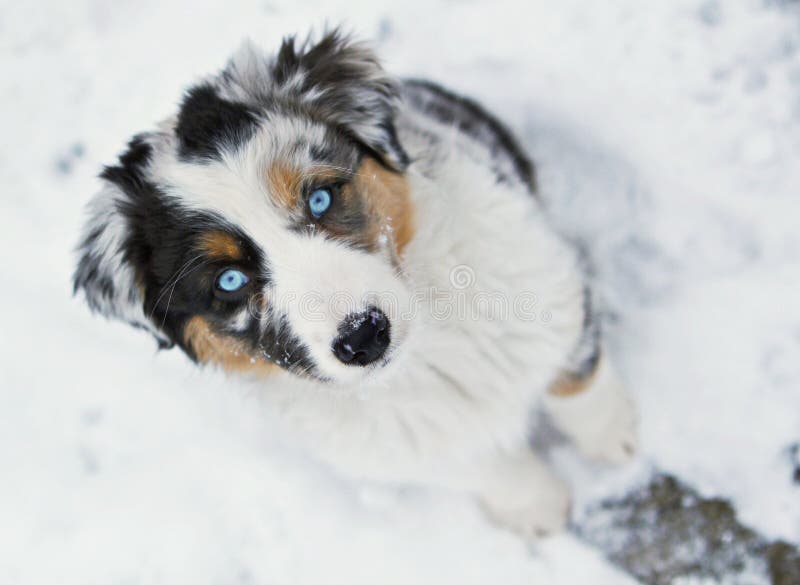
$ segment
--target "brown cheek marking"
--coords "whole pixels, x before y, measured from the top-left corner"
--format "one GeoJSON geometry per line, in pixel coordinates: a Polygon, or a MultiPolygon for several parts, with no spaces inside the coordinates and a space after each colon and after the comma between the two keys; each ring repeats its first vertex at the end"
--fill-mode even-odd
{"type": "Polygon", "coordinates": [[[249,373],[260,375],[271,375],[278,367],[260,357],[252,356],[244,350],[242,343],[234,338],[216,333],[204,318],[197,316],[190,319],[184,327],[184,339],[186,343],[193,351],[200,362],[218,365],[228,372],[249,373]]]}
{"type": "Polygon", "coordinates": [[[276,162],[271,166],[267,172],[267,184],[271,198],[279,207],[283,207],[289,211],[294,211],[297,207],[302,184],[302,173],[286,163],[280,162],[276,162]]]}
{"type": "Polygon", "coordinates": [[[404,174],[389,171],[372,158],[367,157],[357,171],[354,183],[357,190],[364,197],[370,214],[369,218],[368,237],[376,244],[386,225],[391,227],[391,235],[398,254],[402,254],[405,247],[414,235],[413,210],[408,182],[404,174]]]}
{"type": "Polygon", "coordinates": [[[223,259],[240,260],[242,257],[242,250],[234,237],[222,231],[213,231],[203,234],[200,238],[200,248],[208,254],[211,258],[218,259],[223,259]]]}

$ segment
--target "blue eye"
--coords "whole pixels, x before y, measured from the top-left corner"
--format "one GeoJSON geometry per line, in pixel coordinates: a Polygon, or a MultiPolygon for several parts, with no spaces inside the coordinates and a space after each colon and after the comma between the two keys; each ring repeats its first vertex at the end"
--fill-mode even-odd
{"type": "Polygon", "coordinates": [[[217,276],[216,287],[222,291],[231,293],[239,290],[249,282],[249,278],[241,271],[236,269],[226,269],[217,276]]]}
{"type": "Polygon", "coordinates": [[[326,188],[321,188],[313,191],[310,195],[308,201],[308,205],[312,215],[316,218],[319,218],[329,209],[332,202],[332,194],[330,189],[326,188]]]}

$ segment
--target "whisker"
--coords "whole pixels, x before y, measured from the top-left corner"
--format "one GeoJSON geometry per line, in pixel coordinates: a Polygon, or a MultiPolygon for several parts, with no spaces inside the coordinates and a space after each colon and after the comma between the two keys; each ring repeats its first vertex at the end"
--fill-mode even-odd
{"type": "Polygon", "coordinates": [[[167,317],[173,294],[178,282],[182,279],[186,277],[198,269],[210,263],[211,262],[207,260],[196,265],[184,274],[178,277],[173,284],[170,293],[164,315],[161,325],[163,327],[167,317]]]}
{"type": "MultiPolygon", "coordinates": [[[[358,171],[345,167],[323,163],[314,163],[314,170],[319,170],[321,169],[339,171],[348,176],[348,178],[357,177],[364,177],[373,180],[376,178],[374,173],[366,173],[362,171],[358,171]]],[[[313,171],[302,170],[301,173],[304,178],[312,178],[315,176],[313,171]]]]}
{"type": "Polygon", "coordinates": [[[151,319],[159,303],[168,289],[172,283],[173,279],[179,278],[183,271],[188,268],[188,266],[197,260],[204,256],[201,254],[196,256],[188,261],[177,270],[173,274],[168,280],[166,284],[162,288],[157,299],[156,300],[149,316],[151,319]]]}

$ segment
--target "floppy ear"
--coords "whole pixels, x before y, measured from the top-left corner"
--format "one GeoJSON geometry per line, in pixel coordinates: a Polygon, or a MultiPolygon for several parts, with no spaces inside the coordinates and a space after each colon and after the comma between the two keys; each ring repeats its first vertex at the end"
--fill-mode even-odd
{"type": "Polygon", "coordinates": [[[235,79],[241,86],[250,85],[252,92],[257,94],[272,93],[300,103],[315,115],[342,130],[369,150],[388,167],[398,171],[405,170],[409,163],[408,155],[398,141],[394,121],[399,94],[396,82],[385,73],[373,51],[365,44],[354,42],[337,30],[325,34],[316,44],[307,41],[297,45],[294,37],[285,38],[275,60],[267,64],[267,78],[272,87],[257,87],[259,76],[263,81],[263,65],[259,68],[257,52],[251,45],[245,45],[231,61],[223,75],[228,80],[235,79]]]}
{"type": "Polygon", "coordinates": [[[144,285],[131,261],[132,253],[129,223],[122,210],[128,201],[127,196],[120,187],[105,179],[104,186],[93,198],[88,207],[89,217],[85,225],[83,237],[78,247],[79,259],[73,279],[75,293],[82,292],[90,308],[106,317],[118,319],[151,332],[163,348],[172,345],[165,334],[158,330],[144,312],[144,285]]]}

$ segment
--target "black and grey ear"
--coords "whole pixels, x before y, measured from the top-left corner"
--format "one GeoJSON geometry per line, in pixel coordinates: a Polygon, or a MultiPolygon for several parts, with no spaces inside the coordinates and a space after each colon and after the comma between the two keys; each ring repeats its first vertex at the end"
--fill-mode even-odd
{"type": "Polygon", "coordinates": [[[246,45],[234,56],[223,74],[223,79],[235,80],[242,85],[249,85],[255,94],[285,95],[288,102],[299,103],[319,118],[341,129],[377,156],[384,164],[398,171],[405,170],[409,163],[408,156],[398,140],[394,121],[399,93],[397,84],[382,68],[375,53],[365,44],[353,41],[338,30],[333,30],[314,43],[309,40],[297,44],[294,37],[285,38],[275,59],[265,64],[251,45],[246,45]]]}
{"type": "Polygon", "coordinates": [[[83,236],[78,248],[79,260],[73,279],[75,293],[81,292],[92,310],[109,318],[115,318],[149,331],[155,336],[161,346],[170,346],[169,339],[157,329],[144,312],[144,285],[130,259],[130,234],[128,222],[122,210],[127,201],[127,196],[119,186],[106,180],[102,189],[93,197],[88,207],[89,217],[86,223],[83,236]]]}

